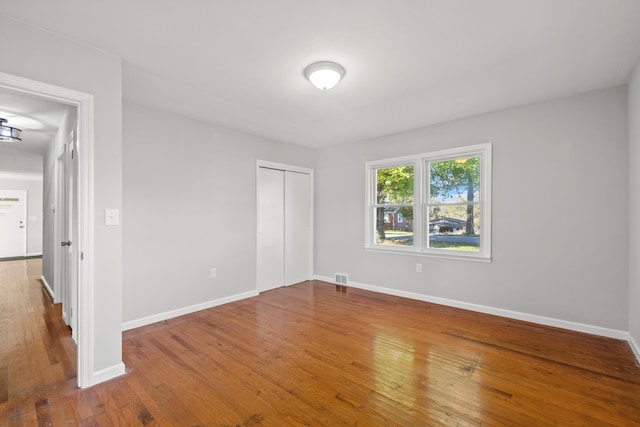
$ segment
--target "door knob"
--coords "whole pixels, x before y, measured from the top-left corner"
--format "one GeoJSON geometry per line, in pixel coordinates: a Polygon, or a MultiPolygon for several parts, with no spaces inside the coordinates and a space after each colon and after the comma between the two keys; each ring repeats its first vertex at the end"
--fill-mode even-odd
{"type": "Polygon", "coordinates": [[[70,241],[63,242],[65,241],[61,242],[61,246],[71,246],[72,242],[70,241]]]}

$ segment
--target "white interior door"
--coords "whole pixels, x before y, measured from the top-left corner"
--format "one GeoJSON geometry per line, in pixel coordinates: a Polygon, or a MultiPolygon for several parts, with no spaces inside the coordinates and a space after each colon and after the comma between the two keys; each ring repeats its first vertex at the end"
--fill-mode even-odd
{"type": "Polygon", "coordinates": [[[77,344],[77,327],[78,281],[78,259],[79,259],[77,238],[78,236],[78,221],[79,215],[78,190],[77,185],[78,181],[77,140],[73,131],[69,136],[66,143],[67,148],[65,153],[66,159],[65,173],[66,177],[65,181],[66,193],[66,227],[67,236],[61,243],[61,248],[66,251],[66,255],[64,259],[67,265],[67,280],[65,286],[67,289],[68,302],[67,300],[68,308],[67,313],[70,320],[69,325],[72,329],[72,338],[77,344]]]}
{"type": "Polygon", "coordinates": [[[309,173],[279,169],[270,167],[258,167],[257,188],[257,215],[258,219],[257,234],[257,290],[260,292],[301,282],[310,279],[312,251],[311,246],[311,178],[309,173]]]}
{"type": "Polygon", "coordinates": [[[56,164],[56,197],[54,213],[55,217],[55,222],[54,240],[56,247],[54,251],[55,272],[54,295],[54,303],[63,303],[62,308],[62,315],[63,319],[68,326],[69,322],[65,309],[68,303],[65,295],[68,272],[68,251],[63,247],[59,246],[59,242],[67,238],[68,233],[67,230],[68,223],[67,219],[66,180],[66,144],[62,149],[58,156],[56,164]]]}
{"type": "Polygon", "coordinates": [[[283,171],[259,167],[258,171],[257,188],[257,214],[258,218],[257,233],[257,290],[261,292],[282,286],[284,282],[284,178],[283,171]]]}
{"type": "Polygon", "coordinates": [[[72,337],[77,343],[77,312],[78,290],[78,260],[77,241],[75,246],[74,244],[78,234],[78,221],[79,207],[77,193],[78,172],[77,161],[77,144],[74,131],[69,135],[58,160],[59,181],[58,206],[56,211],[59,230],[59,247],[60,260],[59,266],[60,294],[60,301],[62,305],[62,316],[65,323],[72,328],[72,337]]]}
{"type": "Polygon", "coordinates": [[[0,258],[15,257],[26,256],[26,236],[27,192],[23,190],[0,190],[0,258]]]}
{"type": "Polygon", "coordinates": [[[288,171],[284,171],[284,198],[285,202],[284,225],[284,248],[285,252],[284,261],[284,285],[286,286],[309,280],[311,275],[311,243],[310,238],[311,222],[310,178],[309,174],[288,171]]]}

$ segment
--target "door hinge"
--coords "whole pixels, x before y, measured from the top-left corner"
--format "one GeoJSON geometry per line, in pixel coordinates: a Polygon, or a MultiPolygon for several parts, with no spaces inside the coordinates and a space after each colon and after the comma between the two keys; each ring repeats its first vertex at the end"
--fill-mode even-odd
{"type": "Polygon", "coordinates": [[[80,252],[80,260],[82,261],[84,258],[84,253],[82,252],[80,252]]]}

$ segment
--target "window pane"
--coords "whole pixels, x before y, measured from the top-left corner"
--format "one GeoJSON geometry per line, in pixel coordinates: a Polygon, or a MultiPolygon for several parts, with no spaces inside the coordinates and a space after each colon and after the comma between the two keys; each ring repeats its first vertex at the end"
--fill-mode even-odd
{"type": "Polygon", "coordinates": [[[469,205],[463,206],[458,205],[454,206],[430,206],[428,217],[428,240],[430,248],[446,249],[478,252],[480,249],[480,207],[477,205],[469,205]]]}
{"type": "Polygon", "coordinates": [[[430,183],[430,202],[443,202],[447,203],[479,200],[480,192],[480,157],[469,157],[429,163],[430,183]]]}
{"type": "Polygon", "coordinates": [[[414,181],[414,166],[401,166],[392,168],[378,169],[376,172],[377,194],[377,204],[398,204],[413,203],[414,181]]]}
{"type": "Polygon", "coordinates": [[[376,243],[380,245],[413,246],[413,207],[407,206],[397,207],[399,206],[375,207],[376,229],[376,243]]]}

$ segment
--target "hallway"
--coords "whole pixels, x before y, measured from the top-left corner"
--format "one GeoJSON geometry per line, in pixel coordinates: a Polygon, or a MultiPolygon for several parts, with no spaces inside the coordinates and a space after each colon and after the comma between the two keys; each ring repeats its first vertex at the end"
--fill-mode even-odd
{"type": "Polygon", "coordinates": [[[43,394],[45,390],[53,388],[76,388],[76,347],[71,338],[71,331],[61,319],[60,304],[53,304],[41,283],[42,259],[31,259],[0,262],[0,426],[7,419],[31,420],[36,424],[37,412],[49,405],[43,394]],[[33,404],[25,404],[28,399],[33,399],[33,404]]]}

